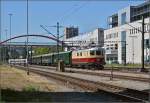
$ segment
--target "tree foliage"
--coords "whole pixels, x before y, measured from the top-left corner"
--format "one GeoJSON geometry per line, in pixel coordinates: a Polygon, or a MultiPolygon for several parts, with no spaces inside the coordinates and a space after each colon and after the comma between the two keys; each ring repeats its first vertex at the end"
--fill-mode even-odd
{"type": "Polygon", "coordinates": [[[50,48],[39,47],[34,49],[34,54],[37,55],[45,54],[49,53],[50,49],[50,48]]]}
{"type": "MultiPolygon", "coordinates": [[[[49,47],[39,47],[34,49],[34,55],[39,55],[51,53],[57,52],[57,47],[56,46],[52,46],[52,47],[47,48],[49,47]]],[[[59,49],[60,53],[62,50],[62,48],[60,46],[59,49]]]]}

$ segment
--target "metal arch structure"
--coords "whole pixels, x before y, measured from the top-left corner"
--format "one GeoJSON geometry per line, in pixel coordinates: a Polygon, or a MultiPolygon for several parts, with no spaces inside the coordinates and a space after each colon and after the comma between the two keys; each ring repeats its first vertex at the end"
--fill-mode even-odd
{"type": "Polygon", "coordinates": [[[66,44],[62,41],[58,40],[55,38],[49,36],[43,35],[32,34],[28,35],[22,35],[13,37],[9,39],[5,40],[1,42],[0,41],[0,45],[8,41],[18,38],[30,36],[39,37],[41,37],[49,39],[56,41],[61,44],[66,44]]]}

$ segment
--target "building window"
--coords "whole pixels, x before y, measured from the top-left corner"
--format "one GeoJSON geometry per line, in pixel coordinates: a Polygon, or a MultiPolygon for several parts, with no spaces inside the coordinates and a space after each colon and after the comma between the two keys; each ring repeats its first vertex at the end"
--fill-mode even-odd
{"type": "Polygon", "coordinates": [[[122,31],[121,34],[121,41],[126,41],[126,31],[122,31]]]}
{"type": "Polygon", "coordinates": [[[134,27],[134,33],[132,34],[136,34],[136,29],[134,27]]]}
{"type": "Polygon", "coordinates": [[[147,29],[145,24],[144,27],[144,32],[146,32],[146,28],[147,29]]]}
{"type": "Polygon", "coordinates": [[[115,37],[117,38],[118,37],[118,33],[115,33],[115,37]]]}
{"type": "Polygon", "coordinates": [[[138,34],[140,31],[140,27],[138,27],[138,34]]]}
{"type": "Polygon", "coordinates": [[[130,29],[130,35],[132,30],[133,29],[130,29]]]}
{"type": "Polygon", "coordinates": [[[146,31],[149,32],[150,30],[150,25],[146,25],[146,29],[147,27],[146,31]]]}
{"type": "Polygon", "coordinates": [[[138,32],[137,27],[135,30],[136,35],[138,32]]]}
{"type": "Polygon", "coordinates": [[[149,41],[150,43],[150,40],[149,39],[145,39],[144,42],[145,47],[144,45],[145,48],[150,48],[149,41]]]}
{"type": "Polygon", "coordinates": [[[131,34],[133,34],[133,29],[131,29],[131,34]]]}
{"type": "Polygon", "coordinates": [[[125,45],[126,37],[126,31],[122,31],[121,34],[121,41],[122,41],[121,45],[122,51],[121,50],[122,54],[122,59],[125,63],[125,57],[126,53],[125,49],[126,43],[125,45]]]}
{"type": "Polygon", "coordinates": [[[125,24],[126,22],[126,12],[124,13],[122,13],[121,18],[121,25],[125,24]]]}
{"type": "Polygon", "coordinates": [[[140,27],[140,31],[142,31],[142,27],[140,27]]]}

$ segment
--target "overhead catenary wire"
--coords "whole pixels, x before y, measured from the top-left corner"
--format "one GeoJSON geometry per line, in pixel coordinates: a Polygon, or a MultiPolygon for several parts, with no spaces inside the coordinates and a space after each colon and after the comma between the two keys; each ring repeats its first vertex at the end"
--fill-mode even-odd
{"type": "Polygon", "coordinates": [[[66,20],[68,20],[66,19],[70,17],[69,16],[73,15],[75,13],[85,6],[86,5],[87,5],[89,1],[87,1],[78,7],[73,9],[74,10],[67,15],[61,18],[60,22],[64,22],[66,20]]]}
{"type": "Polygon", "coordinates": [[[63,14],[63,15],[60,16],[58,20],[61,21],[62,19],[63,17],[64,19],[64,15],[65,16],[73,10],[75,6],[78,6],[78,3],[74,4],[71,8],[69,8],[66,10],[65,11],[63,14]]]}

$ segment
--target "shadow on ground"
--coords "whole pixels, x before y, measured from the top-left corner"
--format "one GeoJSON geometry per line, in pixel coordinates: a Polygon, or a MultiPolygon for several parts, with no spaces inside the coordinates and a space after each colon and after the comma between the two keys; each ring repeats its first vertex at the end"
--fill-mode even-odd
{"type": "MultiPolygon", "coordinates": [[[[92,103],[97,102],[132,102],[126,98],[124,98],[124,99],[119,96],[118,97],[114,96],[110,93],[107,93],[101,90],[100,90],[96,92],[47,92],[31,91],[16,91],[8,89],[2,89],[1,92],[1,101],[8,102],[65,102],[63,103],[69,102],[67,103],[74,102],[88,102],[92,103]]],[[[127,90],[121,92],[127,94],[130,92],[127,90]]],[[[147,97],[147,93],[146,95],[143,94],[142,98],[147,97]]],[[[136,93],[137,92],[133,93],[136,94],[136,93]]],[[[133,90],[132,92],[134,92],[133,90]]]]}
{"type": "Polygon", "coordinates": [[[8,89],[2,89],[1,93],[2,95],[1,94],[2,98],[2,101],[7,102],[66,102],[64,103],[69,102],[69,103],[72,102],[119,102],[122,101],[117,99],[111,95],[107,94],[106,93],[102,91],[96,92],[39,92],[33,91],[35,92],[20,91],[16,91],[8,89]]]}

